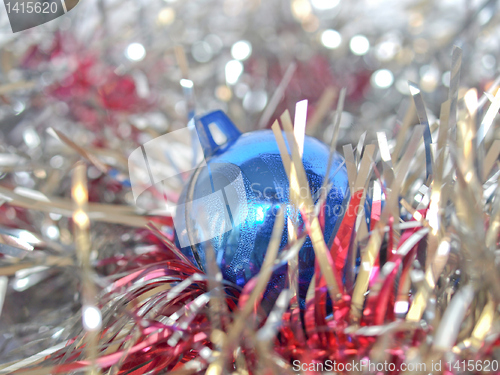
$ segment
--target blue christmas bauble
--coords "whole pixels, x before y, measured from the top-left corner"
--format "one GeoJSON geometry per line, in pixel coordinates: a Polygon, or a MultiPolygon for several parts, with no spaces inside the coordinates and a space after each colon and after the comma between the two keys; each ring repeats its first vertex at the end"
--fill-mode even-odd
{"type": "MultiPolygon", "coordinates": [[[[293,208],[289,199],[289,183],[275,138],[271,130],[262,130],[241,134],[221,110],[196,119],[196,127],[205,156],[206,163],[196,169],[180,198],[176,213],[176,241],[182,252],[203,270],[206,270],[207,252],[211,249],[224,278],[242,287],[261,269],[274,224],[277,208],[281,205],[285,208],[285,224],[280,249],[285,247],[288,240],[287,217],[293,217],[293,208]],[[215,135],[214,123],[218,129],[215,135]]],[[[341,156],[335,153],[330,171],[326,171],[329,154],[329,148],[317,139],[305,136],[303,162],[312,196],[317,201],[325,175],[329,173],[331,186],[327,195],[324,213],[324,238],[328,242],[336,224],[348,185],[347,173],[341,156]]],[[[311,241],[308,236],[299,253],[299,298],[302,305],[314,271],[314,252],[311,241]]],[[[270,308],[285,285],[286,267],[282,267],[273,274],[265,294],[263,305],[266,309],[270,308]]]]}

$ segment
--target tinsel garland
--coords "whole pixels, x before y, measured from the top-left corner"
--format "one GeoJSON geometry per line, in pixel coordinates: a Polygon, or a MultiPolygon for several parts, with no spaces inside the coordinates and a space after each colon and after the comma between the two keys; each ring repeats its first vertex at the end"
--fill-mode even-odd
{"type": "MultiPolygon", "coordinates": [[[[175,201],[179,191],[151,191],[143,208],[134,207],[126,164],[131,149],[165,132],[164,120],[152,111],[162,101],[140,83],[152,81],[151,76],[172,73],[176,80],[190,78],[184,50],[178,48],[168,68],[153,63],[145,74],[111,64],[61,33],[49,47],[34,47],[25,52],[19,68],[33,73],[50,69],[49,83],[37,88],[29,103],[41,119],[28,116],[9,140],[23,138],[27,150],[5,146],[2,153],[0,252],[0,299],[2,303],[2,374],[61,374],[82,372],[114,374],[185,373],[307,373],[326,372],[408,374],[465,374],[498,373],[500,278],[497,256],[500,215],[498,183],[500,143],[493,138],[500,101],[498,81],[478,84],[469,66],[462,67],[462,50],[455,47],[450,55],[448,101],[424,101],[422,84],[409,83],[410,107],[391,132],[377,131],[365,138],[366,122],[349,133],[343,121],[344,109],[364,96],[370,70],[351,71],[343,83],[324,73],[330,70],[321,56],[282,67],[270,63],[269,74],[279,101],[268,110],[255,111],[243,125],[248,130],[271,126],[278,142],[294,127],[286,110],[302,94],[310,96],[312,112],[305,130],[331,142],[331,151],[342,150],[349,178],[349,196],[330,244],[326,244],[321,233],[322,196],[312,210],[305,197],[291,202],[301,213],[304,225],[284,251],[278,252],[278,241],[284,226],[282,213],[278,213],[263,268],[243,289],[223,280],[214,259],[208,258],[207,274],[201,271],[174,246],[172,217],[157,213],[152,203],[164,194],[175,201]],[[293,285],[282,291],[269,315],[259,306],[272,271],[293,260],[307,235],[315,242],[316,270],[304,310],[300,310],[293,285]],[[72,43],[69,72],[53,68],[72,43]],[[65,129],[63,117],[69,113],[78,126],[65,129]],[[42,137],[39,122],[53,122],[42,137]],[[337,96],[337,111],[330,110],[337,96]],[[326,119],[331,119],[331,126],[325,131],[326,119]],[[479,96],[476,88],[488,90],[479,96]]],[[[304,165],[296,158],[298,142],[281,159],[290,165],[288,178],[299,182],[299,188],[309,192],[306,180],[299,178],[304,165]]],[[[183,126],[194,105],[193,92],[185,82],[184,96],[166,95],[183,101],[174,125],[183,126]]],[[[33,90],[34,82],[20,81],[2,90],[2,101],[14,90],[33,90]]],[[[364,108],[360,111],[387,120],[392,109],[364,108]]],[[[293,17],[306,29],[314,19],[301,16],[292,4],[293,17]]],[[[486,2],[463,22],[469,26],[491,2],[486,2]]],[[[246,70],[257,77],[262,66],[251,60],[246,70]]],[[[226,86],[221,85],[217,94],[224,98],[226,86]]],[[[449,58],[437,59],[440,66],[449,58]]],[[[422,40],[412,46],[422,48],[422,40]]],[[[482,25],[491,26],[489,17],[482,25]]]]}

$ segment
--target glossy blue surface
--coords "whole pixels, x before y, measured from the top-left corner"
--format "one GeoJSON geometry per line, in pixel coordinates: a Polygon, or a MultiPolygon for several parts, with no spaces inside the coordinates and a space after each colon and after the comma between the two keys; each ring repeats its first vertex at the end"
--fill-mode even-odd
{"type": "MultiPolygon", "coordinates": [[[[184,215],[192,222],[191,231],[207,230],[196,226],[202,223],[215,233],[223,233],[209,240],[182,248],[182,252],[195,261],[201,268],[205,270],[206,250],[211,246],[215,251],[215,257],[225,279],[242,286],[258,273],[262,265],[273,227],[276,209],[280,205],[286,205],[285,228],[282,235],[281,248],[285,247],[287,240],[287,231],[286,218],[293,212],[289,200],[289,185],[274,135],[270,129],[243,134],[234,138],[229,144],[212,151],[213,155],[207,159],[207,166],[200,169],[182,195],[180,202],[195,201],[214,192],[223,190],[241,172],[244,190],[240,195],[239,210],[233,205],[225,205],[235,215],[221,215],[218,210],[195,205],[184,215]],[[224,233],[227,223],[228,216],[233,224],[232,229],[224,233]]],[[[341,155],[335,154],[330,173],[330,181],[332,185],[327,198],[325,212],[325,240],[327,243],[338,219],[336,213],[341,212],[343,199],[348,185],[347,174],[344,166],[340,167],[343,161],[341,155]]],[[[305,137],[303,161],[313,198],[322,185],[326,171],[329,153],[327,146],[314,138],[305,137]]],[[[299,291],[302,304],[314,271],[314,252],[309,236],[299,253],[299,291]]],[[[286,268],[282,267],[273,274],[265,296],[265,308],[270,308],[285,285],[286,268]]],[[[185,206],[178,206],[185,210],[185,206]]]]}

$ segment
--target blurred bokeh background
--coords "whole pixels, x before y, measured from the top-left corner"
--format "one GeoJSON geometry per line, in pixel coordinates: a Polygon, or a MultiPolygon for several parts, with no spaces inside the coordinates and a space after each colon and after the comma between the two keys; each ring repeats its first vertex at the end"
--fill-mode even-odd
{"type": "MultiPolygon", "coordinates": [[[[295,101],[309,99],[311,119],[323,95],[333,103],[340,87],[347,87],[347,98],[341,138],[355,141],[366,128],[393,129],[408,99],[408,80],[419,84],[432,116],[448,93],[452,45],[463,48],[462,85],[485,91],[495,79],[499,46],[497,1],[447,0],[440,1],[388,0],[345,1],[335,0],[207,0],[103,1],[86,0],[62,17],[33,29],[12,34],[5,13],[1,17],[2,83],[11,85],[24,81],[31,83],[29,89],[17,89],[9,92],[10,105],[2,108],[2,134],[8,138],[11,130],[25,117],[50,118],[51,126],[72,131],[79,125],[92,129],[117,132],[127,139],[131,126],[151,126],[160,132],[184,126],[188,107],[179,80],[185,77],[194,83],[194,102],[197,113],[219,108],[224,109],[244,132],[266,125],[287,107],[293,112],[295,101]],[[284,91],[284,98],[277,105],[270,101],[287,70],[293,71],[284,91]],[[177,45],[184,49],[186,61],[180,63],[175,51],[177,45]],[[271,115],[263,113],[270,103],[273,108],[271,115]]],[[[309,131],[322,139],[332,118],[325,117],[309,131]]],[[[37,133],[44,125],[31,122],[37,133]]]]}

